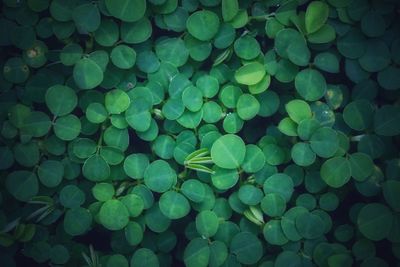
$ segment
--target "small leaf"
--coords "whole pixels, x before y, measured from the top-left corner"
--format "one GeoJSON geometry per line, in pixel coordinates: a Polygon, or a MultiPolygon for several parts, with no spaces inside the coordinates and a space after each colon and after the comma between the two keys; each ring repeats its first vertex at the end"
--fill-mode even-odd
{"type": "Polygon", "coordinates": [[[308,34],[315,32],[323,26],[327,19],[329,15],[329,7],[326,3],[319,1],[312,1],[308,6],[306,11],[305,20],[305,24],[306,30],[308,34]]]}

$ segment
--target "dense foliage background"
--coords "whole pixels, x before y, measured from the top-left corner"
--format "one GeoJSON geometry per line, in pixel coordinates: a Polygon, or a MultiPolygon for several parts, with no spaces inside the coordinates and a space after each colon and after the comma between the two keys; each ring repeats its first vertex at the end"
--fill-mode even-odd
{"type": "Polygon", "coordinates": [[[0,255],[1,266],[88,266],[93,267],[216,266],[293,266],[365,267],[400,266],[400,167],[399,150],[400,118],[400,3],[396,0],[263,0],[259,1],[245,0],[2,0],[0,20],[0,255]]]}

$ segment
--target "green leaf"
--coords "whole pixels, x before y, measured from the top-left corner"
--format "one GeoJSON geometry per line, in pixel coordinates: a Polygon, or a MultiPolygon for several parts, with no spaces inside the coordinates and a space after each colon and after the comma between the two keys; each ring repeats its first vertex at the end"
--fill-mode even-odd
{"type": "Polygon", "coordinates": [[[253,95],[249,94],[242,94],[238,99],[236,106],[238,116],[242,119],[245,120],[249,120],[255,117],[258,113],[260,109],[260,105],[258,101],[253,95]]]}
{"type": "Polygon", "coordinates": [[[104,105],[100,103],[91,103],[87,106],[86,111],[86,118],[92,123],[99,124],[105,121],[108,117],[108,113],[104,105]]]}
{"type": "Polygon", "coordinates": [[[189,154],[185,159],[186,162],[188,162],[195,158],[206,156],[209,152],[210,151],[206,148],[202,148],[197,150],[196,150],[189,154]]]}
{"type": "Polygon", "coordinates": [[[288,250],[284,250],[286,251],[283,251],[276,257],[274,266],[277,267],[282,267],[290,265],[299,266],[303,265],[302,264],[302,258],[296,252],[288,250]]]}
{"type": "Polygon", "coordinates": [[[46,92],[45,98],[46,104],[49,109],[53,115],[58,116],[63,116],[68,114],[74,110],[77,105],[78,101],[77,96],[74,90],[67,86],[59,85],[54,85],[49,88],[46,92]]]}
{"type": "Polygon", "coordinates": [[[263,197],[263,193],[261,189],[249,184],[244,184],[246,185],[242,185],[238,191],[238,196],[241,202],[245,204],[250,206],[254,206],[260,203],[260,202],[263,197]]]}
{"type": "Polygon", "coordinates": [[[138,154],[132,154],[127,156],[124,161],[123,167],[126,174],[130,177],[134,179],[141,179],[144,177],[144,173],[149,164],[149,160],[147,156],[146,155],[141,153],[136,153],[138,154]]]}
{"type": "Polygon", "coordinates": [[[356,59],[364,55],[366,48],[366,37],[362,34],[360,30],[356,28],[353,28],[348,32],[337,40],[337,48],[340,53],[347,58],[356,59]]]}
{"type": "Polygon", "coordinates": [[[248,144],[250,145],[246,145],[246,150],[245,157],[241,166],[245,172],[249,173],[253,173],[257,172],[262,169],[265,164],[265,158],[264,154],[261,149],[257,146],[252,144],[248,144]]]}
{"type": "Polygon", "coordinates": [[[99,201],[104,202],[108,200],[112,199],[115,193],[115,190],[113,185],[108,183],[97,183],[91,190],[94,197],[99,201]]]}
{"type": "Polygon", "coordinates": [[[146,169],[144,173],[144,181],[146,186],[151,190],[155,192],[162,193],[167,191],[175,184],[177,176],[175,170],[173,170],[167,162],[163,160],[156,160],[149,165],[146,169]]]}
{"type": "Polygon", "coordinates": [[[304,213],[308,213],[308,210],[305,208],[300,206],[296,206],[286,211],[282,217],[281,221],[282,231],[283,229],[285,235],[289,240],[293,241],[297,241],[301,240],[302,236],[299,233],[296,226],[296,219],[299,215],[304,213]]]}
{"type": "Polygon", "coordinates": [[[114,254],[109,257],[107,261],[106,267],[114,267],[118,266],[123,267],[129,267],[129,263],[125,256],[118,254],[114,254]]]}
{"type": "Polygon", "coordinates": [[[388,105],[384,105],[379,109],[375,112],[374,119],[374,129],[377,134],[384,136],[394,136],[400,134],[400,108],[396,106],[388,105]]]}
{"type": "Polygon", "coordinates": [[[313,1],[308,5],[305,16],[305,24],[306,30],[308,34],[315,32],[322,27],[325,23],[329,15],[329,7],[326,3],[319,1],[313,1]]]}
{"type": "Polygon", "coordinates": [[[192,112],[196,112],[200,110],[202,108],[203,104],[203,95],[201,90],[194,86],[189,86],[183,91],[182,96],[182,101],[185,106],[188,110],[192,112]]]}
{"type": "Polygon", "coordinates": [[[130,264],[131,267],[156,267],[160,266],[160,264],[157,256],[152,250],[145,248],[140,248],[136,250],[131,259],[130,264]]]}
{"type": "Polygon", "coordinates": [[[231,188],[236,185],[239,179],[239,176],[237,170],[233,169],[225,169],[217,167],[215,167],[213,172],[211,176],[211,179],[213,186],[220,190],[225,190],[231,188]]]}
{"type": "MultiPolygon", "coordinates": [[[[131,220],[124,229],[126,239],[130,245],[135,246],[139,244],[143,239],[143,229],[141,225],[136,222],[132,222],[131,220]]],[[[128,267],[128,263],[126,260],[126,264],[128,267]]]]}
{"type": "Polygon", "coordinates": [[[336,37],[336,33],[334,28],[330,25],[329,24],[325,24],[317,31],[308,35],[307,38],[308,42],[314,44],[325,44],[334,41],[336,37]]]}
{"type": "Polygon", "coordinates": [[[60,53],[60,60],[63,65],[67,66],[71,66],[78,62],[81,58],[83,53],[83,50],[81,46],[75,43],[70,43],[65,46],[62,49],[60,53]]]}
{"type": "Polygon", "coordinates": [[[186,26],[189,33],[194,37],[202,41],[208,41],[212,39],[217,33],[219,28],[220,22],[219,18],[214,12],[206,10],[196,11],[190,15],[186,22],[186,26]]]}
{"type": "Polygon", "coordinates": [[[39,191],[39,186],[37,176],[33,173],[28,171],[22,170],[17,170],[7,175],[5,184],[8,192],[17,200],[25,202],[29,201],[32,197],[36,196],[39,191]]]}
{"type": "Polygon", "coordinates": [[[392,66],[388,66],[388,67],[378,73],[377,79],[380,86],[387,90],[396,90],[400,89],[400,68],[399,68],[392,66]]]}
{"type": "Polygon", "coordinates": [[[372,10],[367,12],[363,15],[363,16],[361,20],[361,29],[366,36],[371,37],[378,37],[384,34],[384,33],[386,29],[386,23],[384,19],[379,12],[377,12],[372,10]]]}
{"type": "Polygon", "coordinates": [[[301,213],[303,214],[299,214],[296,218],[296,227],[298,231],[301,236],[307,239],[315,239],[322,236],[323,235],[324,227],[324,221],[317,215],[310,213],[301,213]]]}
{"type": "Polygon", "coordinates": [[[163,214],[170,219],[179,219],[186,216],[190,211],[190,205],[188,200],[181,194],[177,192],[173,191],[167,191],[161,195],[159,202],[160,209],[163,214]]]}
{"type": "Polygon", "coordinates": [[[3,75],[6,80],[12,83],[22,83],[26,81],[28,79],[30,72],[28,65],[24,62],[22,58],[18,57],[12,57],[14,58],[9,58],[5,63],[3,67],[3,75]]]}
{"type": "Polygon", "coordinates": [[[224,264],[225,263],[228,256],[228,249],[225,243],[221,241],[217,240],[214,240],[210,245],[210,253],[209,266],[220,266],[224,264]]]}
{"type": "Polygon", "coordinates": [[[131,104],[129,108],[126,110],[125,115],[126,120],[131,127],[137,131],[142,132],[143,132],[149,129],[151,124],[151,115],[149,111],[149,106],[147,102],[142,98],[138,98],[140,99],[136,99],[135,104],[131,104]]]}
{"type": "Polygon", "coordinates": [[[346,159],[342,157],[334,157],[329,159],[322,164],[320,174],[321,172],[321,177],[325,182],[327,184],[332,187],[337,188],[341,187],[346,184],[349,180],[351,176],[351,166],[350,162],[346,159]]]}
{"type": "Polygon", "coordinates": [[[315,56],[314,61],[315,66],[324,71],[331,73],[339,73],[340,69],[338,56],[330,52],[322,52],[320,53],[319,53],[315,56]]]}
{"type": "Polygon", "coordinates": [[[210,254],[210,249],[206,240],[201,238],[193,238],[188,244],[185,248],[184,250],[183,259],[186,267],[207,267],[209,262],[210,254]]]}
{"type": "Polygon", "coordinates": [[[202,236],[206,237],[207,238],[214,236],[218,230],[219,224],[219,220],[217,216],[213,211],[205,210],[203,211],[202,211],[197,215],[195,220],[197,232],[202,236]]]}
{"type": "Polygon", "coordinates": [[[283,197],[286,201],[287,202],[289,201],[294,190],[294,186],[293,181],[290,176],[287,175],[282,173],[278,173],[270,176],[266,179],[263,185],[264,194],[275,193],[283,197]]]}
{"type": "Polygon", "coordinates": [[[93,32],[97,30],[99,28],[101,19],[99,10],[96,4],[88,3],[87,4],[83,4],[78,6],[73,9],[72,13],[72,17],[78,29],[84,32],[93,32]]]}
{"type": "Polygon", "coordinates": [[[385,42],[379,39],[369,39],[366,43],[366,47],[365,52],[358,60],[358,62],[362,68],[364,70],[368,72],[378,72],[383,70],[390,65],[391,57],[389,48],[385,42]]]}
{"type": "Polygon", "coordinates": [[[368,128],[372,124],[373,116],[373,110],[370,102],[366,100],[357,100],[346,105],[345,109],[343,111],[343,118],[346,124],[351,128],[358,131],[364,130],[368,128]]]}
{"type": "Polygon", "coordinates": [[[287,243],[289,241],[288,240],[284,234],[284,233],[281,226],[280,220],[278,220],[272,219],[274,220],[270,220],[264,225],[263,230],[263,234],[265,239],[269,244],[274,245],[281,246],[287,243]]]}
{"type": "MultiPolygon", "coordinates": [[[[307,47],[304,38],[299,32],[294,29],[290,28],[286,28],[277,32],[274,42],[275,46],[276,53],[282,57],[285,58],[289,58],[288,52],[291,45],[294,44],[294,46],[301,45],[305,46],[306,49],[307,47]]],[[[296,56],[295,51],[291,51],[292,56],[296,56]]],[[[296,55],[298,56],[304,56],[302,55],[296,55]]],[[[296,50],[298,49],[293,49],[296,50]]]]}
{"type": "Polygon", "coordinates": [[[92,89],[98,86],[103,80],[103,71],[98,64],[94,61],[88,58],[83,58],[78,61],[75,65],[73,70],[73,74],[74,80],[77,86],[82,89],[92,89]]]}
{"type": "Polygon", "coordinates": [[[60,196],[59,197],[61,205],[62,205],[67,208],[77,208],[81,206],[85,201],[85,193],[78,187],[74,185],[66,185],[68,186],[64,186],[60,192],[60,196]]]}
{"type": "Polygon", "coordinates": [[[110,91],[106,94],[105,99],[105,106],[107,110],[110,114],[119,114],[123,112],[129,108],[131,101],[128,94],[123,91],[119,89],[115,89],[115,90],[110,91]]]}
{"type": "Polygon", "coordinates": [[[254,95],[263,93],[265,91],[269,88],[271,81],[271,76],[268,74],[266,74],[261,81],[254,85],[250,85],[248,88],[250,93],[254,95]]]}
{"type": "Polygon", "coordinates": [[[129,214],[128,210],[125,206],[120,200],[112,199],[105,202],[101,207],[98,216],[100,223],[106,228],[110,230],[120,230],[124,228],[128,224],[129,220],[129,214]]]}
{"type": "Polygon", "coordinates": [[[70,235],[73,236],[77,236],[82,235],[88,231],[91,226],[92,222],[92,216],[89,210],[80,207],[72,209],[66,211],[64,218],[64,224],[63,222],[65,232],[70,235]]]}
{"type": "Polygon", "coordinates": [[[21,125],[21,130],[28,134],[32,135],[34,137],[40,137],[44,136],[49,132],[52,125],[51,121],[49,117],[46,113],[38,111],[33,111],[28,115],[24,121],[23,125],[21,125]]]}
{"type": "Polygon", "coordinates": [[[304,67],[308,65],[311,57],[311,53],[306,44],[305,39],[300,39],[302,40],[297,40],[289,45],[287,48],[287,55],[289,60],[293,63],[298,66],[304,66],[304,67]]]}
{"type": "Polygon", "coordinates": [[[351,174],[354,179],[361,182],[367,179],[372,173],[374,168],[374,164],[370,156],[364,153],[357,152],[350,155],[349,160],[351,168],[351,174]]]}
{"type": "Polygon", "coordinates": [[[99,27],[98,28],[94,33],[94,37],[97,43],[103,46],[108,47],[112,46],[113,45],[118,41],[119,37],[119,29],[117,24],[111,19],[102,19],[102,20],[99,27]]]}
{"type": "Polygon", "coordinates": [[[212,146],[211,151],[211,156],[214,163],[221,168],[232,169],[238,168],[242,163],[244,161],[246,149],[245,144],[239,136],[231,134],[227,134],[217,139],[212,146]]]}
{"type": "Polygon", "coordinates": [[[250,36],[251,35],[245,35],[245,36],[238,38],[234,43],[234,50],[236,55],[242,59],[249,60],[255,59],[260,53],[261,49],[259,44],[255,38],[250,36]]]}
{"type": "Polygon", "coordinates": [[[314,163],[316,159],[316,155],[308,143],[300,142],[299,142],[294,145],[293,146],[291,150],[291,156],[293,160],[297,165],[302,166],[308,166],[314,163]]]}
{"type": "Polygon", "coordinates": [[[91,181],[98,182],[103,181],[109,178],[110,174],[110,167],[101,155],[95,154],[87,159],[84,163],[82,170],[84,177],[91,181]]]}
{"type": "Polygon", "coordinates": [[[68,250],[65,246],[59,244],[52,247],[50,253],[50,259],[52,263],[59,264],[65,264],[70,258],[70,254],[68,250]]]}
{"type": "Polygon", "coordinates": [[[184,181],[181,187],[181,190],[184,195],[190,200],[197,203],[204,201],[206,195],[205,188],[201,182],[197,180],[193,179],[189,179],[189,180],[184,181]]]}
{"type": "Polygon", "coordinates": [[[140,20],[144,15],[146,11],[146,1],[144,0],[105,0],[105,6],[106,6],[109,13],[113,16],[125,22],[134,22],[140,20]]]}
{"type": "Polygon", "coordinates": [[[38,144],[35,142],[30,142],[25,144],[19,143],[15,144],[13,148],[14,157],[17,163],[22,166],[27,167],[32,167],[38,163],[39,161],[40,154],[38,144]]]}
{"type": "Polygon", "coordinates": [[[199,172],[210,173],[208,174],[213,174],[214,172],[213,170],[205,166],[199,164],[191,163],[185,166],[189,169],[191,169],[199,172]]]}
{"type": "Polygon", "coordinates": [[[287,117],[285,118],[284,118],[279,122],[278,127],[279,131],[288,136],[297,136],[297,124],[291,118],[287,117]]]}
{"type": "Polygon", "coordinates": [[[383,194],[387,204],[397,213],[400,209],[400,203],[399,199],[400,193],[400,182],[398,181],[393,180],[389,180],[387,181],[386,181],[382,184],[383,194]]]}
{"type": "Polygon", "coordinates": [[[13,165],[14,161],[14,158],[12,150],[7,147],[0,146],[0,170],[4,170],[9,168],[13,165]]]}
{"type": "Polygon", "coordinates": [[[214,61],[213,66],[217,66],[221,64],[226,60],[230,60],[229,59],[232,55],[232,51],[231,49],[227,49],[224,51],[216,57],[214,61]]]}
{"type": "Polygon", "coordinates": [[[316,70],[312,69],[306,69],[301,71],[296,75],[295,80],[295,87],[300,96],[304,99],[308,101],[314,101],[318,100],[324,96],[326,92],[327,88],[326,80],[322,74],[316,70]]]}
{"type": "Polygon", "coordinates": [[[314,131],[310,138],[310,144],[312,149],[318,156],[326,158],[332,157],[335,154],[339,147],[339,142],[336,131],[328,127],[321,127],[314,131]]]}
{"type": "Polygon", "coordinates": [[[47,187],[54,187],[58,186],[61,182],[63,178],[64,174],[64,167],[61,162],[54,160],[46,160],[41,163],[38,169],[38,176],[41,183],[47,187]]]}
{"type": "Polygon", "coordinates": [[[263,254],[262,244],[260,240],[253,234],[249,232],[241,232],[233,236],[232,240],[230,244],[230,251],[235,255],[238,262],[249,265],[257,263],[259,261],[263,254]]]}
{"type": "Polygon", "coordinates": [[[121,69],[129,69],[133,67],[136,62],[136,51],[132,48],[126,45],[118,45],[113,48],[110,55],[111,60],[113,64],[117,67],[121,69]]]}
{"type": "Polygon", "coordinates": [[[222,14],[223,20],[227,22],[228,21],[232,20],[235,17],[239,10],[239,4],[237,0],[222,0],[222,14]]]}
{"type": "Polygon", "coordinates": [[[312,116],[312,112],[310,107],[307,102],[306,102],[302,100],[295,99],[297,100],[292,100],[288,102],[285,106],[285,108],[290,118],[297,123],[300,123],[302,120],[311,118],[312,116]]]}
{"type": "Polygon", "coordinates": [[[392,213],[388,207],[380,203],[369,203],[364,206],[359,212],[357,218],[357,225],[360,232],[367,238],[373,241],[378,241],[382,240],[387,237],[391,228],[393,217],[392,213]]]}
{"type": "Polygon", "coordinates": [[[262,210],[267,216],[274,217],[282,216],[286,209],[286,201],[284,197],[277,193],[267,193],[263,199],[261,201],[261,208],[262,210]]]}
{"type": "Polygon", "coordinates": [[[208,156],[206,157],[197,157],[191,160],[190,160],[189,164],[209,164],[213,163],[212,158],[208,156]]]}
{"type": "Polygon", "coordinates": [[[263,146],[263,151],[266,161],[267,164],[275,166],[278,165],[282,164],[285,160],[286,154],[285,156],[285,151],[280,146],[273,143],[263,146]]]}
{"type": "Polygon", "coordinates": [[[177,67],[184,65],[187,61],[189,57],[189,51],[185,45],[184,41],[182,39],[178,38],[167,38],[157,43],[155,47],[155,51],[158,58],[162,61],[168,62],[172,64],[177,67]]]}
{"type": "Polygon", "coordinates": [[[153,201],[150,191],[143,192],[141,191],[144,194],[148,194],[146,195],[140,195],[141,193],[137,191],[132,191],[132,193],[126,195],[121,198],[120,200],[125,206],[128,210],[129,213],[131,217],[136,217],[140,215],[145,207],[145,205],[148,205],[148,203],[153,201]],[[145,199],[148,202],[144,203],[145,199]]]}
{"type": "Polygon", "coordinates": [[[235,71],[235,72],[234,76],[236,81],[241,84],[248,85],[254,85],[261,81],[265,75],[266,71],[263,65],[257,62],[251,62],[244,65],[235,71]]]}

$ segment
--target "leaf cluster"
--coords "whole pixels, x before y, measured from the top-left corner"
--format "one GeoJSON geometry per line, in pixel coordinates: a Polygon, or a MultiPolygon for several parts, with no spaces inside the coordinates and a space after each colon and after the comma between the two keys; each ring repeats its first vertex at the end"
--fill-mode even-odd
{"type": "Polygon", "coordinates": [[[269,266],[327,266],[331,267],[372,266],[400,266],[400,39],[399,0],[262,0],[2,0],[0,19],[0,261],[3,266],[22,266],[24,261],[42,266],[139,267],[176,266],[198,267],[269,266]]]}

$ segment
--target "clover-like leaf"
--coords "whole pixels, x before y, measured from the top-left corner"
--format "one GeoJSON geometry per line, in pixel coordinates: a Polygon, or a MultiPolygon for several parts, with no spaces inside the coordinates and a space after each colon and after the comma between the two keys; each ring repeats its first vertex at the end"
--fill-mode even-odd
{"type": "Polygon", "coordinates": [[[211,156],[214,163],[218,166],[222,168],[231,169],[238,168],[242,163],[244,161],[246,149],[243,141],[238,135],[228,134],[223,136],[216,140],[212,146],[211,151],[211,156]]]}

